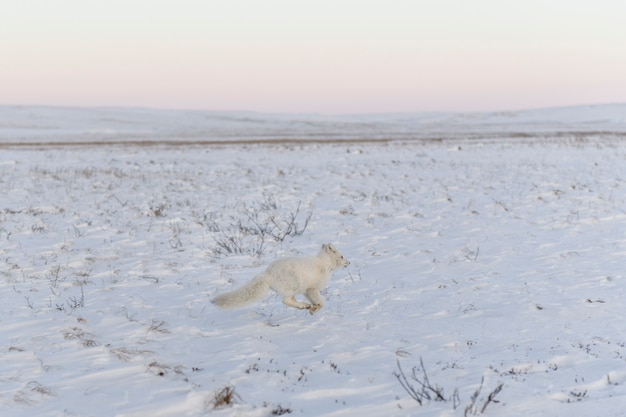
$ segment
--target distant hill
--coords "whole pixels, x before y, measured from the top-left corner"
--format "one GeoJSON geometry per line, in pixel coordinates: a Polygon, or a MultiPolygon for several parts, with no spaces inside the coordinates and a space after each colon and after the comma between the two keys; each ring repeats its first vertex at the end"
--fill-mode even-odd
{"type": "Polygon", "coordinates": [[[137,108],[83,108],[20,106],[0,106],[0,144],[147,142],[234,142],[274,141],[403,140],[466,139],[496,139],[538,137],[555,137],[626,136],[626,103],[500,112],[456,113],[400,113],[339,115],[264,113],[228,111],[164,110],[137,108]]]}

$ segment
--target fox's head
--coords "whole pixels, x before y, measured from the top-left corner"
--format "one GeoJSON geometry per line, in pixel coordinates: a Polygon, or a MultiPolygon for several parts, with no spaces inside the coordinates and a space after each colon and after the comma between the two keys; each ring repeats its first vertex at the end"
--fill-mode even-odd
{"type": "Polygon", "coordinates": [[[322,245],[322,250],[330,255],[331,259],[333,259],[336,267],[347,267],[350,263],[341,253],[341,252],[336,249],[333,244],[330,243],[322,245]]]}

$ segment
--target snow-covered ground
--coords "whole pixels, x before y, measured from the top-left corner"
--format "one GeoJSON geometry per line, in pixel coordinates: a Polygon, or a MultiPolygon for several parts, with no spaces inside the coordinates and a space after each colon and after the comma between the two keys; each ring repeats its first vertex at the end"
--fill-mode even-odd
{"type": "MultiPolygon", "coordinates": [[[[0,147],[0,408],[3,416],[408,416],[621,416],[626,406],[626,309],[624,305],[626,242],[626,144],[612,136],[504,139],[496,140],[490,140],[396,141],[388,143],[324,143],[197,146],[141,145],[20,147],[0,147]],[[211,297],[245,283],[277,257],[298,254],[313,255],[322,243],[334,242],[352,264],[336,272],[324,294],[326,306],[314,315],[283,306],[275,294],[248,309],[223,311],[210,304],[211,297]],[[425,374],[432,389],[420,390],[425,374]],[[422,406],[406,390],[412,386],[422,406]],[[232,398],[218,399],[231,389],[232,398]]],[[[36,141],[58,141],[49,132],[36,141]]],[[[613,116],[611,126],[624,122],[613,116]]]]}

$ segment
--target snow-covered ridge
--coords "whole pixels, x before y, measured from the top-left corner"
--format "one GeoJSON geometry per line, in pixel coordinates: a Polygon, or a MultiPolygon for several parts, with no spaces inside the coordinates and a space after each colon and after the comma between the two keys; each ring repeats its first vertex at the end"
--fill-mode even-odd
{"type": "Polygon", "coordinates": [[[181,110],[163,110],[136,108],[88,108],[13,106],[0,106],[0,144],[61,143],[206,141],[210,142],[282,140],[386,140],[495,138],[559,136],[626,136],[626,103],[502,112],[472,113],[402,113],[341,115],[337,116],[313,114],[276,114],[234,111],[228,112],[181,110]]]}

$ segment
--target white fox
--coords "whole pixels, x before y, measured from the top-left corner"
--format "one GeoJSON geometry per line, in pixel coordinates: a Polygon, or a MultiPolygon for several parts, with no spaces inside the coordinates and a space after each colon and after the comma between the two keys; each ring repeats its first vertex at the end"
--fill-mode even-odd
{"type": "Polygon", "coordinates": [[[341,267],[345,267],[350,264],[339,251],[331,244],[324,244],[316,257],[295,257],[276,260],[262,273],[258,275],[251,281],[245,285],[233,291],[218,296],[211,301],[221,308],[239,308],[250,304],[263,298],[268,292],[270,288],[282,296],[282,300],[285,305],[301,309],[308,309],[311,315],[323,307],[324,303],[320,291],[326,286],[333,271],[341,267]],[[295,294],[304,294],[311,304],[300,302],[295,299],[295,294]]]}

